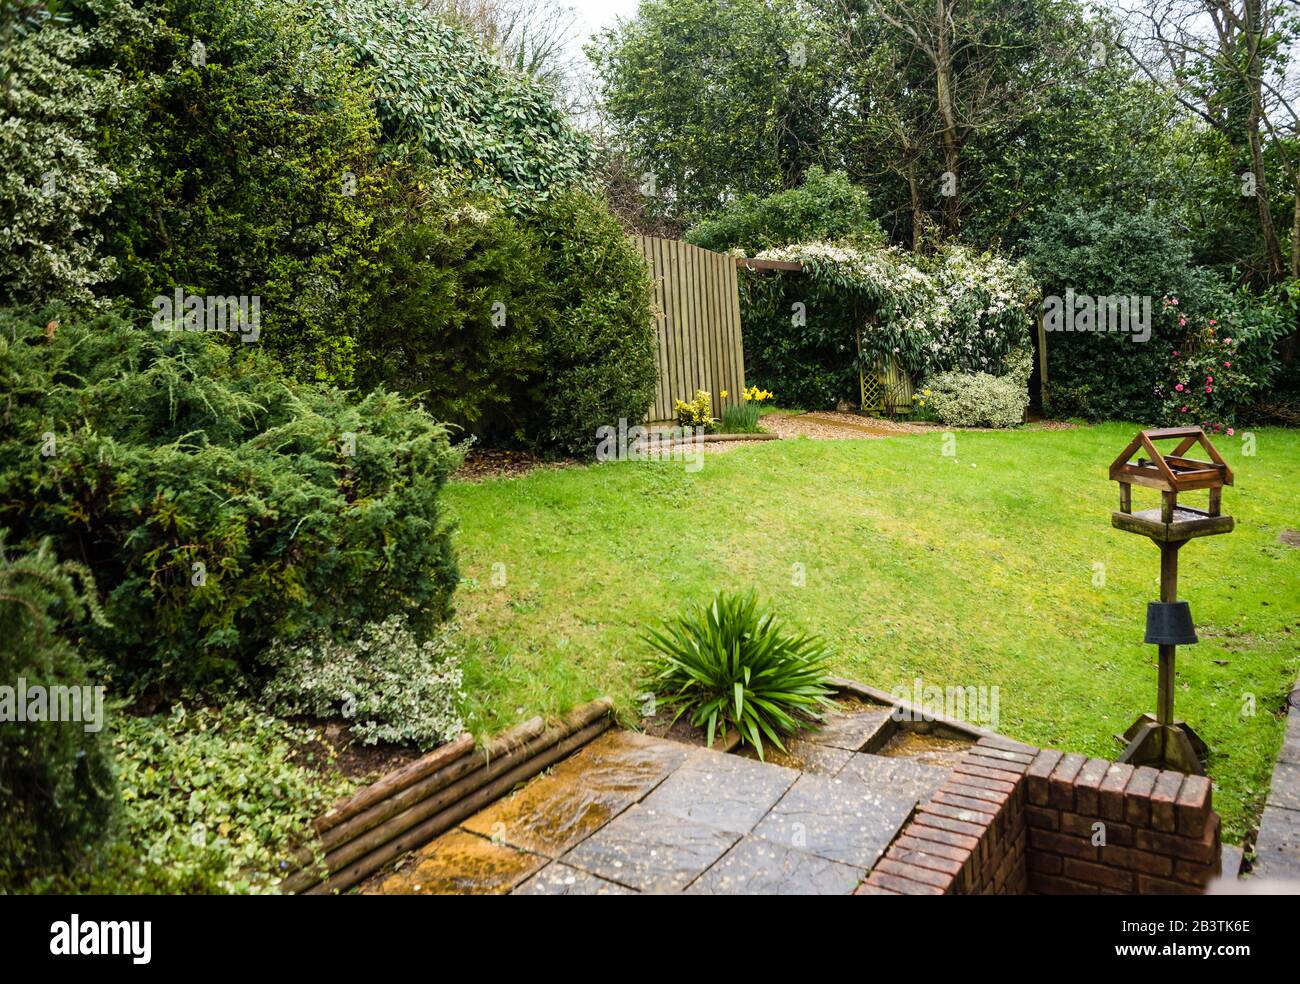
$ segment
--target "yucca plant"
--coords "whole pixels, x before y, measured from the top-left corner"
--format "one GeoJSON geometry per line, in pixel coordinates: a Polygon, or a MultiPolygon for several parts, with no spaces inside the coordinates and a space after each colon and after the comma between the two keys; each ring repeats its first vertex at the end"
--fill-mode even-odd
{"type": "Polygon", "coordinates": [[[793,734],[812,720],[818,720],[832,693],[827,684],[829,651],[818,637],[787,632],[770,613],[760,612],[753,592],[743,595],[717,594],[712,603],[646,632],[645,640],[656,652],[651,662],[651,684],[656,693],[663,694],[667,706],[677,709],[672,722],[689,712],[691,724],[706,729],[707,744],[711,747],[717,732],[726,740],[728,726],[738,730],[742,743],[751,745],[762,759],[764,738],[784,752],[781,737],[793,734]]]}

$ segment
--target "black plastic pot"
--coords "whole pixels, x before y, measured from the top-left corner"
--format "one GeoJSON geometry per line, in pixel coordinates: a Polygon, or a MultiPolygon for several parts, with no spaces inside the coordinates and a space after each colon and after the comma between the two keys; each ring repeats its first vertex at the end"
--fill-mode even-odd
{"type": "Polygon", "coordinates": [[[1184,600],[1170,603],[1156,602],[1148,603],[1145,642],[1150,644],[1167,645],[1185,645],[1194,644],[1199,641],[1193,624],[1189,603],[1184,600]]]}

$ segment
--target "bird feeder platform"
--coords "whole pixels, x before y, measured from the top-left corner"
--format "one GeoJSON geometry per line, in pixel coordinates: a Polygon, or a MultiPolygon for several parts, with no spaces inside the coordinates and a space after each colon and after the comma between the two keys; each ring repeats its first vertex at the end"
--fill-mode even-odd
{"type": "Polygon", "coordinates": [[[1232,472],[1200,427],[1153,429],[1141,430],[1110,466],[1110,478],[1120,485],[1120,508],[1111,515],[1114,528],[1147,536],[1159,543],[1181,542],[1193,538],[1230,532],[1235,526],[1233,517],[1221,514],[1221,489],[1234,483],[1232,472]],[[1135,484],[1162,492],[1161,507],[1133,512],[1131,486],[1135,484]],[[1208,490],[1208,506],[1204,509],[1177,504],[1179,493],[1208,490]],[[1207,461],[1187,457],[1187,452],[1199,444],[1211,459],[1207,461]],[[1157,442],[1178,441],[1172,452],[1164,453],[1158,449],[1157,442]],[[1147,456],[1134,458],[1141,451],[1147,456]]]}
{"type": "Polygon", "coordinates": [[[1178,552],[1191,539],[1230,532],[1235,525],[1232,517],[1221,513],[1221,488],[1234,484],[1232,472],[1200,427],[1179,427],[1141,430],[1110,466],[1109,477],[1120,485],[1120,508],[1111,514],[1114,528],[1149,537],[1161,550],[1160,601],[1149,606],[1147,642],[1158,646],[1159,660],[1157,713],[1141,715],[1119,740],[1126,748],[1119,761],[1202,774],[1209,748],[1185,722],[1174,719],[1175,663],[1177,645],[1195,644],[1196,638],[1188,605],[1177,598],[1178,552]],[[1161,493],[1161,506],[1133,512],[1132,485],[1155,489],[1161,493]],[[1178,504],[1178,495],[1201,490],[1209,493],[1205,509],[1178,504]],[[1204,451],[1209,460],[1187,457],[1196,446],[1204,451]],[[1176,441],[1172,451],[1161,451],[1157,445],[1176,441]]]}

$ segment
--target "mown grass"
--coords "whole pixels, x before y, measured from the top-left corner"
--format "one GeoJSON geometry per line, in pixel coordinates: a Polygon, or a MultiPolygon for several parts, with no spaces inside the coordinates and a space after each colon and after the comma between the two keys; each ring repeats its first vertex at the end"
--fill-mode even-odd
{"type": "MultiPolygon", "coordinates": [[[[1119,750],[1112,736],[1156,704],[1155,648],[1141,644],[1145,602],[1157,598],[1158,551],[1148,540],[1110,528],[1118,489],[1106,478],[1106,467],[1135,431],[1132,426],[1108,425],[1065,431],[959,432],[953,456],[945,456],[940,433],[877,440],[768,442],[707,456],[702,471],[689,474],[680,463],[624,462],[537,472],[522,478],[451,484],[447,499],[460,528],[456,538],[464,580],[459,595],[473,726],[494,731],[534,713],[556,713],[599,694],[610,694],[633,721],[641,686],[641,627],[721,589],[755,588],[778,612],[833,643],[839,673],[891,690],[913,684],[1000,687],[1000,732],[1034,743],[1113,758],[1119,750]],[[803,564],[804,584],[791,575],[803,564]]],[[[1219,442],[1238,479],[1223,501],[1239,524],[1232,534],[1195,541],[1181,552],[1181,596],[1191,601],[1202,643],[1180,651],[1177,710],[1216,751],[1210,764],[1227,839],[1238,841],[1260,810],[1283,729],[1280,710],[1300,665],[1300,550],[1279,543],[1281,529],[1299,527],[1300,431],[1257,430],[1255,456],[1243,457],[1240,437],[1219,442]]]]}

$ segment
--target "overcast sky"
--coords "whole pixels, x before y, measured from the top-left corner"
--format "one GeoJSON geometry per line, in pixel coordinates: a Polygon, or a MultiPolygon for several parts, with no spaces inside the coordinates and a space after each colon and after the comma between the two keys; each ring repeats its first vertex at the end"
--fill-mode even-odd
{"type": "Polygon", "coordinates": [[[564,0],[565,4],[574,10],[578,19],[578,36],[575,40],[575,51],[581,55],[581,49],[591,35],[614,24],[617,18],[630,18],[635,15],[639,0],[564,0]]]}

